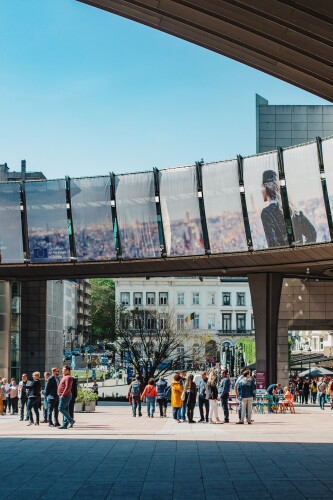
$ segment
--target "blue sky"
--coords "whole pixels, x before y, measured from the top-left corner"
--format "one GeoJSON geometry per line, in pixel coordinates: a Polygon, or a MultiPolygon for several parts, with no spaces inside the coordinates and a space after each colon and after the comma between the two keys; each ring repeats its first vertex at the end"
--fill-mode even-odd
{"type": "Polygon", "coordinates": [[[256,70],[171,36],[72,0],[1,0],[0,60],[0,108],[1,112],[0,163],[7,162],[11,170],[19,170],[21,159],[27,159],[27,170],[42,170],[48,178],[103,175],[111,171],[119,173],[191,164],[196,160],[215,161],[255,153],[255,93],[261,94],[272,104],[326,104],[323,100],[256,70]]]}

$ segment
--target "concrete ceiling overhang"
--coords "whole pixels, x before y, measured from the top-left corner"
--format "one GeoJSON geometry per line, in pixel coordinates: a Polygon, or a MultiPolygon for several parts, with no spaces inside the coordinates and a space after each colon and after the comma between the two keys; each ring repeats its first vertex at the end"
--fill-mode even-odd
{"type": "Polygon", "coordinates": [[[229,0],[76,0],[138,22],[178,37],[243,63],[287,82],[330,101],[333,101],[333,5],[331,1],[322,0],[229,0]]]}
{"type": "Polygon", "coordinates": [[[15,280],[73,279],[99,277],[156,277],[166,276],[170,277],[181,276],[244,276],[255,273],[270,272],[282,273],[286,276],[303,276],[310,279],[317,277],[327,279],[332,279],[328,273],[333,269],[333,243],[326,243],[304,247],[264,250],[253,252],[186,257],[146,259],[146,260],[63,263],[33,264],[16,264],[8,265],[4,264],[0,266],[0,280],[4,279],[15,280]]]}

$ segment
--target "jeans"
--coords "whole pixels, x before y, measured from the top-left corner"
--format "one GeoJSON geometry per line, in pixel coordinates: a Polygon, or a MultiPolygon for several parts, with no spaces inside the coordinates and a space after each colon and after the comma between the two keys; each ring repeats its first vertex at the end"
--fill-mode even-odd
{"type": "Polygon", "coordinates": [[[186,414],[187,404],[183,402],[183,404],[181,408],[182,408],[181,411],[181,419],[185,421],[186,419],[186,414]]]}
{"type": "Polygon", "coordinates": [[[33,409],[36,417],[36,423],[39,424],[39,412],[40,398],[38,397],[30,397],[28,398],[27,407],[27,412],[29,419],[29,420],[32,424],[34,422],[32,413],[32,409],[33,409]]]}
{"type": "Polygon", "coordinates": [[[224,414],[224,422],[229,422],[229,407],[228,403],[229,399],[229,394],[227,394],[221,397],[221,404],[224,414]]]}
{"type": "Polygon", "coordinates": [[[304,392],[305,405],[306,404],[308,404],[309,393],[308,392],[304,392]]]}
{"type": "Polygon", "coordinates": [[[247,421],[250,422],[251,422],[252,412],[252,406],[253,398],[251,397],[247,398],[242,398],[242,406],[241,421],[244,423],[246,410],[247,410],[247,421]]]}
{"type": "Polygon", "coordinates": [[[153,396],[146,396],[146,400],[147,414],[149,416],[153,416],[155,411],[155,404],[156,398],[153,396]]]}
{"type": "Polygon", "coordinates": [[[325,393],[319,393],[319,403],[321,408],[324,408],[325,403],[326,395],[325,393]]]}
{"type": "Polygon", "coordinates": [[[200,396],[199,394],[199,401],[198,399],[199,404],[200,420],[202,421],[206,420],[206,422],[208,422],[209,408],[209,400],[206,399],[205,396],[200,396]],[[206,413],[206,417],[204,417],[204,412],[203,408],[205,405],[206,413]]]}
{"type": "Polygon", "coordinates": [[[48,403],[47,412],[47,419],[49,423],[53,423],[52,420],[52,413],[54,416],[54,422],[55,424],[59,423],[58,420],[58,416],[59,412],[58,408],[59,404],[59,398],[52,398],[48,397],[47,399],[48,403]]]}
{"type": "MultiPolygon", "coordinates": [[[[21,398],[20,401],[20,420],[23,420],[24,418],[24,409],[27,404],[28,400],[28,398],[21,398]]],[[[28,413],[26,419],[27,420],[28,418],[28,413]]]]}
{"type": "Polygon", "coordinates": [[[304,390],[299,390],[299,393],[300,403],[304,404],[304,390]]]}
{"type": "Polygon", "coordinates": [[[133,396],[132,407],[133,415],[136,416],[136,411],[138,407],[138,416],[140,416],[142,415],[141,410],[141,397],[139,396],[133,396]]]}
{"type": "Polygon", "coordinates": [[[167,408],[167,406],[168,402],[166,398],[161,398],[163,399],[157,399],[157,401],[159,405],[160,412],[160,416],[162,417],[164,416],[164,412],[166,412],[167,408]]]}
{"type": "Polygon", "coordinates": [[[4,413],[6,413],[8,408],[8,414],[10,411],[10,398],[6,397],[7,398],[3,399],[3,403],[4,413]]]}
{"type": "Polygon", "coordinates": [[[73,420],[70,415],[69,412],[69,404],[72,397],[71,395],[67,396],[61,397],[59,399],[59,412],[62,413],[63,417],[63,423],[62,425],[67,427],[69,424],[73,422],[73,420]]]}
{"type": "Polygon", "coordinates": [[[311,392],[312,399],[312,403],[315,404],[316,402],[317,396],[317,392],[311,392]]]}
{"type": "Polygon", "coordinates": [[[11,398],[11,402],[12,414],[18,414],[18,398],[17,396],[13,398],[11,398]]]}
{"type": "Polygon", "coordinates": [[[172,407],[173,417],[174,420],[179,420],[179,414],[178,416],[179,410],[182,408],[180,407],[172,407]]]}

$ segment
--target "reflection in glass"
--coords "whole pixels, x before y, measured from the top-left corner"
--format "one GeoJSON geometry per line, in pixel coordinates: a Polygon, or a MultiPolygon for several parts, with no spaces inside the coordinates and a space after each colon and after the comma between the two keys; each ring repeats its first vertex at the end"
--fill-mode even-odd
{"type": "Polygon", "coordinates": [[[175,169],[165,170],[159,172],[160,182],[160,199],[163,225],[167,254],[169,256],[198,255],[206,253],[205,252],[198,200],[196,174],[195,167],[183,167],[175,169]]]}
{"type": "Polygon", "coordinates": [[[327,139],[322,141],[323,162],[325,171],[325,175],[326,181],[327,191],[329,199],[331,212],[333,211],[333,138],[327,139]]]}
{"type": "Polygon", "coordinates": [[[70,249],[67,218],[65,180],[50,180],[52,181],[30,182],[26,182],[25,187],[27,212],[29,245],[31,262],[62,262],[70,260],[70,249]]]}
{"type": "Polygon", "coordinates": [[[260,249],[288,246],[288,239],[284,217],[280,191],[277,151],[273,153],[250,157],[243,160],[243,172],[245,193],[253,247],[255,250],[260,249]]]}
{"type": "Polygon", "coordinates": [[[93,178],[71,179],[71,204],[73,225],[75,240],[77,261],[87,261],[110,260],[116,259],[116,255],[111,208],[110,187],[110,177],[99,177],[93,178]]]}
{"type": "Polygon", "coordinates": [[[18,183],[9,183],[5,184],[0,184],[0,263],[18,263],[23,262],[23,247],[21,222],[20,199],[20,187],[18,183]]]}
{"type": "Polygon", "coordinates": [[[330,236],[321,182],[319,169],[317,147],[316,142],[308,145],[283,150],[284,167],[291,219],[294,233],[295,242],[298,245],[330,241],[330,236]]]}
{"type": "Polygon", "coordinates": [[[147,173],[131,174],[116,177],[116,195],[117,215],[122,255],[123,259],[149,258],[158,257],[161,255],[158,229],[155,196],[154,176],[152,171],[147,173]]]}
{"type": "Polygon", "coordinates": [[[202,165],[202,174],[203,192],[208,233],[212,253],[217,253],[241,251],[245,251],[248,249],[247,245],[239,188],[239,183],[236,160],[202,165]]]}

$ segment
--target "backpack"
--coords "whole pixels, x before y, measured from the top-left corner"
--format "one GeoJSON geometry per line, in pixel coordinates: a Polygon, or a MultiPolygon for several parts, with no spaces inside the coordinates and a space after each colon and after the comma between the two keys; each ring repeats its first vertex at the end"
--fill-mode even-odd
{"type": "Polygon", "coordinates": [[[140,396],[140,383],[139,381],[135,381],[132,386],[131,392],[132,394],[132,396],[140,396]]]}

